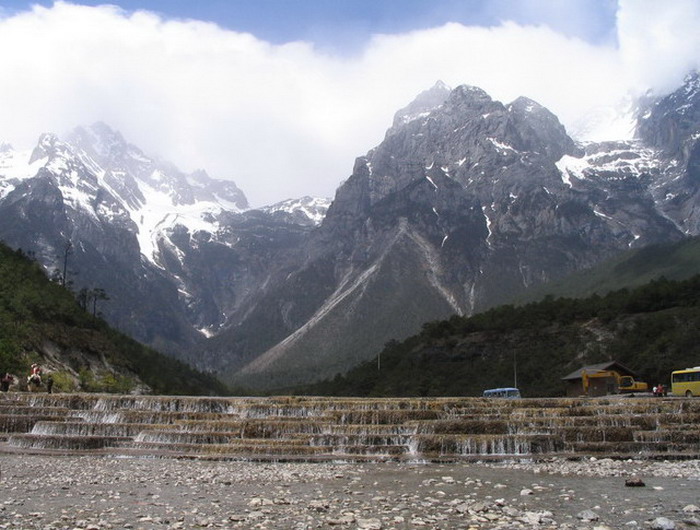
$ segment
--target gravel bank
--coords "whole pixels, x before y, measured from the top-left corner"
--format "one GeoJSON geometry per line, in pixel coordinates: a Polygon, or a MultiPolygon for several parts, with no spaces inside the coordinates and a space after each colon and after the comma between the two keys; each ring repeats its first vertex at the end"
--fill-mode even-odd
{"type": "Polygon", "coordinates": [[[700,525],[700,461],[668,462],[589,460],[574,462],[559,459],[541,463],[471,464],[279,464],[95,457],[0,455],[0,529],[143,529],[218,528],[303,529],[320,528],[379,529],[549,528],[553,529],[690,528],[700,525]],[[634,474],[643,480],[645,487],[625,487],[625,480],[634,474]]]}

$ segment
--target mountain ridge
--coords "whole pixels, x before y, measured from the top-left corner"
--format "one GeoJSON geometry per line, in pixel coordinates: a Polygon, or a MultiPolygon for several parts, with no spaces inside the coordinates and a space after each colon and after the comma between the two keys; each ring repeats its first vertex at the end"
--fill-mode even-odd
{"type": "Polygon", "coordinates": [[[0,156],[0,237],[15,248],[31,250],[48,271],[70,276],[63,280],[80,288],[102,287],[110,293],[111,301],[104,314],[114,324],[139,340],[180,358],[194,345],[216,332],[246,293],[265,280],[260,253],[282,251],[296,244],[300,236],[318,223],[328,205],[309,199],[294,207],[287,205],[286,213],[249,209],[245,196],[233,182],[214,180],[201,170],[187,175],[170,164],[147,156],[106,125],[99,122],[90,127],[77,127],[64,142],[53,134],[43,134],[34,150],[18,152],[8,147],[0,156]],[[257,249],[262,234],[265,238],[263,248],[257,249]],[[230,278],[247,278],[233,285],[230,278]]]}
{"type": "Polygon", "coordinates": [[[412,336],[424,322],[456,315],[469,315],[509,301],[523,290],[589,267],[629,249],[684,239],[700,231],[698,200],[700,134],[695,73],[673,94],[643,102],[637,136],[633,140],[576,143],[551,111],[524,96],[507,103],[497,101],[480,88],[463,85],[451,90],[440,82],[397,112],[382,142],[355,160],[351,175],[341,184],[331,205],[305,199],[255,210],[234,211],[215,199],[235,190],[221,187],[204,172],[188,174],[146,156],[105,125],[75,131],[73,141],[83,146],[73,158],[50,154],[61,142],[44,136],[29,179],[20,179],[6,149],[0,156],[0,235],[14,246],[33,249],[45,264],[61,271],[64,257],[79,270],[79,287],[102,287],[114,295],[105,311],[110,320],[138,338],[229,382],[266,389],[335,376],[374,356],[387,341],[412,336]],[[165,212],[159,197],[175,208],[165,212]]]}
{"type": "MultiPolygon", "coordinates": [[[[446,311],[467,315],[510,300],[520,290],[593,265],[626,249],[658,242],[679,240],[688,235],[681,229],[689,220],[675,218],[661,189],[693,174],[693,168],[644,145],[644,140],[577,145],[550,111],[524,97],[506,105],[493,100],[481,89],[462,85],[429,112],[419,104],[417,118],[397,119],[381,144],[356,160],[352,176],[340,187],[321,227],[312,236],[307,259],[326,269],[326,298],[310,301],[297,326],[287,326],[287,337],[273,338],[268,346],[258,345],[260,357],[235,366],[230,372],[231,381],[263,384],[306,381],[341,373],[362,357],[369,358],[388,340],[404,338],[420,326],[414,322],[388,334],[379,329],[391,295],[418,320],[446,311]],[[404,257],[405,281],[388,290],[372,284],[388,255],[393,252],[404,257]],[[352,301],[368,318],[339,307],[334,317],[330,301],[359,292],[376,303],[363,306],[359,297],[352,301]],[[435,281],[419,297],[426,301],[436,297],[450,309],[439,310],[432,301],[419,308],[412,302],[418,291],[406,286],[431,275],[435,281]],[[324,320],[328,329],[313,340],[312,328],[322,329],[324,320]],[[391,237],[411,233],[414,237],[391,237]]],[[[266,312],[301,298],[284,286],[264,304],[266,312]]],[[[230,350],[219,349],[219,356],[236,355],[235,338],[231,335],[230,350]]],[[[302,277],[291,275],[291,282],[306,286],[302,277]]],[[[251,316],[273,325],[268,315],[251,316]]],[[[410,320],[399,310],[394,320],[410,320]]]]}

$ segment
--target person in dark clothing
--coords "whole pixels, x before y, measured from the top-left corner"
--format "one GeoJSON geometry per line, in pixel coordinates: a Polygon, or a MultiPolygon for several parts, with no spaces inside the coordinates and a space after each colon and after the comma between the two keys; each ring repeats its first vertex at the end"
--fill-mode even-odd
{"type": "Polygon", "coordinates": [[[0,387],[3,392],[5,392],[9,391],[9,386],[14,382],[14,378],[9,373],[5,373],[0,381],[0,387]]]}
{"type": "Polygon", "coordinates": [[[47,393],[52,393],[52,389],[54,381],[51,375],[48,375],[46,382],[47,393]]]}

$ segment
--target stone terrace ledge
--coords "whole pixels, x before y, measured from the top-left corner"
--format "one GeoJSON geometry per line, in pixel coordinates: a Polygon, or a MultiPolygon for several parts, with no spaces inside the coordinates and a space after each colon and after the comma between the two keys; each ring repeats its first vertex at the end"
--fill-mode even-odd
{"type": "Polygon", "coordinates": [[[586,457],[689,459],[700,457],[700,399],[638,397],[521,399],[507,400],[476,398],[361,398],[283,397],[252,398],[140,396],[97,394],[38,394],[13,392],[0,395],[0,451],[28,454],[96,454],[130,456],[257,461],[384,461],[439,462],[504,459],[543,459],[555,456],[586,457]]]}

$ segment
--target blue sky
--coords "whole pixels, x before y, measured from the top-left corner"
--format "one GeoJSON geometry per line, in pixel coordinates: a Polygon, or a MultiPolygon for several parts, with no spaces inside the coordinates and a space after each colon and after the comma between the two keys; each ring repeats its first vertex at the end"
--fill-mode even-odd
{"type": "MultiPolygon", "coordinates": [[[[335,53],[350,53],[359,51],[372,33],[399,33],[430,28],[454,22],[469,26],[496,26],[508,19],[521,24],[547,25],[567,35],[598,43],[614,39],[616,0],[214,0],[156,0],[77,1],[72,3],[90,6],[115,4],[128,11],[146,9],[167,17],[186,18],[213,22],[230,30],[249,32],[262,39],[277,44],[298,40],[310,41],[319,47],[335,53]]],[[[25,10],[36,4],[51,6],[53,1],[9,0],[1,4],[10,12],[25,10]]]]}
{"type": "Polygon", "coordinates": [[[355,159],[380,143],[397,110],[440,80],[453,87],[463,84],[479,87],[504,104],[525,95],[554,111],[569,132],[579,140],[621,139],[630,136],[628,108],[633,97],[650,89],[660,94],[676,88],[690,69],[700,69],[700,0],[278,0],[154,1],[114,0],[115,6],[93,1],[63,2],[0,0],[0,138],[20,149],[31,149],[42,132],[62,134],[77,126],[102,120],[150,155],[166,158],[186,171],[204,168],[214,177],[235,180],[255,206],[304,195],[332,197],[338,185],[349,176],[355,159]]]}

